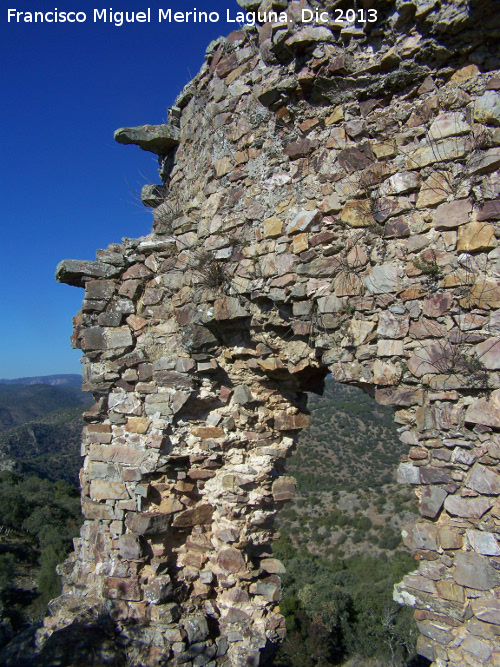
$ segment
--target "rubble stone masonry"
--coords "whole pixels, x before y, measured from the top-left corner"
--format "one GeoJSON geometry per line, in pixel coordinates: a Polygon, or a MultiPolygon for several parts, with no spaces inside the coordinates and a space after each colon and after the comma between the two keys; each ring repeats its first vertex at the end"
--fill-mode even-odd
{"type": "Polygon", "coordinates": [[[324,375],[365,388],[383,405],[391,405],[408,453],[398,470],[399,482],[412,485],[419,498],[421,518],[403,530],[404,543],[416,554],[416,570],[395,588],[395,600],[414,607],[420,634],[417,650],[439,667],[500,665],[500,166],[500,10],[497,2],[416,0],[360,4],[378,10],[376,23],[300,23],[302,9],[348,9],[346,2],[239,1],[247,11],[287,11],[288,22],[248,26],[210,44],[201,70],[179,95],[165,125],[118,129],[115,140],[158,154],[161,183],[143,187],[142,198],[155,217],[152,234],[99,249],[96,261],[61,261],[57,280],[86,289],[82,309],[74,319],[73,344],[84,352],[84,388],[96,397],[83,435],[82,506],[85,521],[71,556],[60,568],[64,583],[63,595],[52,602],[38,642],[95,610],[106,610],[121,629],[120,638],[136,665],[256,666],[285,635],[284,619],[279,612],[281,563],[272,557],[273,516],[294,493],[294,480],[282,474],[299,432],[310,423],[305,391],[321,391],[324,375]]]}

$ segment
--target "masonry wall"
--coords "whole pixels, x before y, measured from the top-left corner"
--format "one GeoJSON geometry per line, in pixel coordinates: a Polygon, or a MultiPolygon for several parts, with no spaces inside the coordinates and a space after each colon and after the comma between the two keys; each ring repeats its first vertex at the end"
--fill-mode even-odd
{"type": "MultiPolygon", "coordinates": [[[[309,423],[305,391],[321,391],[324,375],[362,386],[384,405],[392,405],[408,455],[398,469],[400,482],[413,485],[420,500],[421,519],[404,530],[404,542],[415,552],[417,570],[396,588],[395,599],[414,608],[420,631],[418,650],[439,666],[500,664],[500,547],[497,539],[500,516],[500,250],[500,137],[499,18],[493,3],[381,3],[374,24],[304,25],[299,20],[306,3],[273,3],[290,21],[243,29],[211,44],[201,71],[181,93],[170,110],[168,125],[121,128],[114,137],[159,155],[161,184],[144,186],[142,199],[153,211],[153,233],[99,250],[95,262],[66,260],[58,266],[57,280],[85,288],[82,311],[75,317],[73,343],[84,351],[84,387],[96,396],[83,439],[82,504],[85,522],[73,556],[62,566],[64,594],[53,603],[39,641],[95,610],[105,609],[121,629],[122,648],[136,664],[257,665],[285,635],[284,621],[279,612],[281,563],[272,557],[273,516],[294,493],[294,480],[283,474],[284,460],[293,450],[297,432],[309,423]]],[[[259,3],[241,0],[246,9],[257,10],[259,3]]]]}

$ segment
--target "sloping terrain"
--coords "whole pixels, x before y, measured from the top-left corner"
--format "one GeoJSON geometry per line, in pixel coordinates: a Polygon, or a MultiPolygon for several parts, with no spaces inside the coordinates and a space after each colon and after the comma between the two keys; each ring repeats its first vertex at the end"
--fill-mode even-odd
{"type": "Polygon", "coordinates": [[[81,463],[79,450],[83,423],[81,415],[92,399],[78,387],[70,386],[55,386],[43,384],[25,385],[6,385],[0,385],[0,470],[10,470],[19,473],[32,473],[56,481],[62,479],[74,485],[78,483],[78,473],[81,463]]]}
{"type": "Polygon", "coordinates": [[[81,434],[84,423],[82,417],[84,406],[79,405],[54,411],[37,419],[3,432],[0,436],[0,454],[4,461],[10,461],[9,465],[3,464],[0,459],[0,468],[12,470],[19,474],[34,474],[52,481],[63,480],[73,485],[78,485],[78,475],[82,462],[80,455],[81,434]]]}
{"type": "MultiPolygon", "coordinates": [[[[306,667],[348,664],[345,660],[358,659],[357,665],[387,665],[389,645],[398,657],[395,665],[410,664],[416,635],[410,611],[397,608],[391,602],[392,584],[416,566],[400,541],[400,527],[417,509],[413,491],[394,483],[395,469],[405,446],[400,443],[390,409],[380,406],[360,390],[327,379],[323,396],[310,395],[309,406],[313,417],[311,427],[301,433],[295,457],[289,459],[287,473],[297,478],[297,497],[279,513],[276,524],[281,536],[273,549],[288,569],[283,578],[282,611],[287,619],[288,637],[272,663],[277,667],[306,667]]],[[[0,456],[11,463],[0,468],[14,470],[21,478],[2,477],[1,498],[4,502],[4,523],[12,532],[0,537],[0,550],[5,571],[11,571],[3,589],[4,620],[11,617],[9,637],[30,618],[39,617],[45,599],[57,592],[58,581],[52,574],[55,563],[63,558],[78,527],[79,500],[67,487],[47,487],[59,479],[77,486],[80,457],[81,416],[90,397],[71,387],[0,385],[0,403],[15,425],[0,432],[0,456]],[[49,510],[55,531],[41,537],[36,530],[49,510]]]]}
{"type": "Polygon", "coordinates": [[[82,413],[93,399],[81,391],[81,377],[72,375],[21,379],[14,381],[0,381],[0,648],[15,636],[43,617],[48,601],[60,593],[59,578],[55,571],[55,566],[65,558],[79,529],[81,514],[78,488],[78,475],[81,464],[80,446],[83,424],[82,413]]]}
{"type": "Polygon", "coordinates": [[[337,665],[368,667],[427,665],[427,660],[415,656],[416,629],[411,610],[392,603],[392,588],[407,572],[416,569],[416,563],[401,542],[400,530],[403,523],[413,517],[417,507],[413,491],[394,482],[397,464],[406,447],[400,442],[390,409],[379,405],[359,389],[327,380],[323,397],[309,396],[309,405],[312,415],[311,427],[301,432],[295,456],[288,461],[287,472],[298,480],[296,497],[277,515],[276,526],[281,536],[273,546],[274,555],[282,561],[288,571],[282,576],[284,596],[279,606],[287,621],[287,637],[271,664],[275,667],[307,667],[337,665]]]}
{"type": "Polygon", "coordinates": [[[360,389],[326,379],[324,396],[310,395],[309,402],[312,418],[311,427],[301,433],[296,454],[288,461],[287,472],[297,479],[297,496],[279,513],[278,524],[280,530],[289,533],[295,546],[306,545],[311,553],[332,557],[357,554],[390,555],[400,544],[400,528],[416,511],[416,498],[411,488],[395,483],[395,472],[401,456],[408,448],[400,442],[391,409],[378,404],[360,389]]]}
{"type": "Polygon", "coordinates": [[[27,422],[38,418],[51,412],[65,408],[83,405],[91,400],[88,395],[83,393],[79,387],[67,386],[63,387],[41,384],[28,385],[20,384],[1,384],[0,389],[0,433],[27,422]]]}

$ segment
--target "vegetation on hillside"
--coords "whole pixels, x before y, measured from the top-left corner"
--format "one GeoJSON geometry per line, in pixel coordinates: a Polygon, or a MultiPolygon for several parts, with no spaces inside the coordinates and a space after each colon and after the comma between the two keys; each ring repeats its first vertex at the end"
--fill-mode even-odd
{"type": "MultiPolygon", "coordinates": [[[[417,512],[413,490],[395,484],[394,472],[405,447],[400,443],[390,409],[381,407],[360,390],[327,380],[323,397],[310,396],[310,406],[313,417],[311,428],[302,432],[296,456],[289,460],[288,471],[298,482],[296,498],[281,511],[276,522],[281,536],[274,544],[274,555],[285,563],[288,572],[283,577],[283,598],[279,606],[287,621],[288,636],[272,662],[275,667],[324,667],[349,664],[366,667],[428,664],[414,657],[416,631],[410,610],[392,603],[392,585],[417,566],[400,542],[400,527],[417,512]]],[[[86,396],[70,387],[0,385],[0,457],[9,458],[16,472],[0,471],[0,646],[29,623],[44,615],[46,603],[59,593],[59,580],[54,567],[66,557],[81,522],[77,475],[80,465],[80,440],[86,396]]]]}
{"type": "Polygon", "coordinates": [[[51,412],[65,408],[82,405],[92,400],[88,395],[83,393],[80,388],[69,386],[60,387],[40,384],[36,385],[20,385],[0,384],[0,433],[27,422],[38,418],[51,412]]]}
{"type": "Polygon", "coordinates": [[[43,617],[48,601],[60,594],[60,581],[55,569],[57,564],[62,562],[71,549],[73,539],[78,533],[81,522],[79,491],[64,481],[53,482],[34,476],[18,477],[4,470],[0,475],[0,646],[29,623],[43,617]]]}
{"type": "Polygon", "coordinates": [[[45,385],[0,385],[0,470],[10,470],[18,474],[34,474],[54,481],[63,480],[74,485],[78,484],[78,477],[81,461],[79,454],[83,423],[82,412],[92,399],[88,394],[84,394],[79,387],[67,386],[61,387],[45,385]]]}
{"type": "Polygon", "coordinates": [[[428,664],[415,656],[417,631],[410,609],[401,607],[392,601],[392,587],[408,572],[416,569],[416,563],[401,543],[400,528],[404,521],[412,518],[416,509],[416,500],[412,490],[396,484],[394,480],[396,466],[405,448],[399,440],[390,409],[380,406],[360,390],[327,380],[324,395],[310,397],[312,420],[311,428],[301,433],[296,454],[288,463],[288,472],[297,479],[297,496],[279,513],[276,524],[281,536],[273,545],[273,554],[285,564],[288,573],[283,576],[283,597],[280,608],[287,621],[287,638],[272,662],[275,667],[305,667],[354,664],[365,667],[428,664]]]}

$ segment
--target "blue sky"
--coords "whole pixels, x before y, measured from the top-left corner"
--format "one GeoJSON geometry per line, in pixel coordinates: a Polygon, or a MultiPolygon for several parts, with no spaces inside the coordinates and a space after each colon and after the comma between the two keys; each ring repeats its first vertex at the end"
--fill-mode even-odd
{"type": "Polygon", "coordinates": [[[154,155],[113,142],[113,131],[119,127],[164,122],[177,93],[200,69],[208,42],[239,27],[225,22],[227,8],[234,19],[239,8],[234,0],[151,2],[90,3],[86,0],[10,3],[0,14],[1,100],[0,108],[2,159],[0,163],[1,210],[0,279],[0,378],[80,372],[80,352],[70,349],[71,319],[80,308],[84,290],[55,283],[54,272],[60,259],[95,259],[95,250],[126,237],[137,237],[151,232],[151,216],[131,192],[157,176],[157,162],[154,155]],[[56,6],[59,11],[84,11],[88,17],[86,23],[7,23],[7,8],[28,11],[52,11],[56,6]],[[153,22],[118,26],[93,22],[93,10],[107,7],[117,11],[141,11],[150,6],[153,22]],[[218,23],[157,23],[158,8],[176,11],[216,11],[221,15],[218,23]]]}

